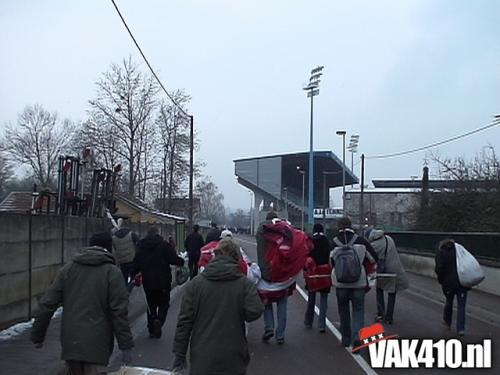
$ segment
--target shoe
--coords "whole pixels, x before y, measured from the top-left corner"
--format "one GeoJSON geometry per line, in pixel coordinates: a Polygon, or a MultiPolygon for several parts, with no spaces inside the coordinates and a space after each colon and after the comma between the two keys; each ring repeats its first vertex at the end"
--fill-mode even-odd
{"type": "Polygon", "coordinates": [[[383,320],[383,316],[378,314],[375,316],[375,321],[377,322],[381,322],[383,320]]]}
{"type": "Polygon", "coordinates": [[[324,328],[319,328],[319,332],[321,333],[325,333],[326,331],[326,329],[324,328]]]}
{"type": "Polygon", "coordinates": [[[266,343],[274,336],[274,332],[271,330],[267,330],[269,331],[265,331],[264,335],[262,337],[262,342],[266,343]]]}
{"type": "Polygon", "coordinates": [[[393,319],[388,319],[386,318],[384,322],[389,325],[392,325],[393,323],[393,319]]]}
{"type": "Polygon", "coordinates": [[[457,333],[459,337],[463,337],[465,334],[466,333],[462,330],[460,331],[457,332],[457,333]]]}
{"type": "Polygon", "coordinates": [[[276,339],[276,343],[279,345],[283,345],[285,341],[285,339],[283,338],[278,338],[280,339],[276,339]]]}

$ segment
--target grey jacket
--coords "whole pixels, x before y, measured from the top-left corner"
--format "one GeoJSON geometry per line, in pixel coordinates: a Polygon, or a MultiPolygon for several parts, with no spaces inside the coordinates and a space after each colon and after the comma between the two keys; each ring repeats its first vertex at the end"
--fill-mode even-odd
{"type": "MultiPolygon", "coordinates": [[[[386,244],[387,239],[387,251],[385,260],[386,270],[387,273],[392,273],[396,274],[396,291],[401,291],[407,289],[409,286],[409,281],[399,256],[394,240],[389,236],[384,234],[383,230],[372,230],[368,238],[380,259],[384,259],[386,244]]],[[[377,282],[377,287],[381,287],[378,284],[377,282]]],[[[381,283],[382,289],[384,288],[381,283]]]]}
{"type": "Polygon", "coordinates": [[[138,241],[137,235],[129,229],[125,228],[116,231],[113,235],[113,254],[116,260],[117,264],[124,264],[128,263],[133,262],[135,256],[136,250],[136,245],[138,241]]]}
{"type": "Polygon", "coordinates": [[[121,350],[133,348],[133,341],[128,319],[128,293],[123,282],[123,277],[119,269],[114,265],[114,256],[101,247],[91,247],[83,249],[75,255],[74,259],[60,270],[54,282],[40,301],[39,307],[31,333],[31,340],[35,343],[43,343],[48,326],[55,311],[59,306],[63,306],[61,332],[62,360],[83,361],[96,364],[106,365],[112,352],[115,336],[121,350]]]}

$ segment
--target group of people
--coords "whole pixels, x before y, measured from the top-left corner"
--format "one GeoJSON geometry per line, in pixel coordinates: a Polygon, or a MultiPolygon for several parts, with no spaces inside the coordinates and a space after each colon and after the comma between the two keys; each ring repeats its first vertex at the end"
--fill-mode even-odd
{"type": "MultiPolygon", "coordinates": [[[[39,308],[30,337],[37,348],[42,346],[51,317],[59,306],[64,306],[61,337],[63,358],[66,362],[67,374],[97,374],[108,362],[116,338],[124,363],[130,363],[133,340],[128,321],[128,298],[131,284],[140,273],[148,305],[147,318],[150,337],[159,338],[168,312],[172,277],[169,265],[183,265],[184,259],[178,256],[171,241],[165,241],[155,226],[141,239],[130,230],[119,225],[112,233],[99,233],[92,236],[87,247],[78,252],[73,259],[61,269],[56,279],[39,303],[39,308]]],[[[246,324],[264,316],[264,332],[261,340],[267,344],[274,336],[277,344],[285,344],[288,290],[273,299],[262,299],[255,282],[242,272],[240,246],[225,232],[221,232],[214,226],[204,242],[198,227],[194,225],[193,232],[185,240],[192,280],[185,286],[174,339],[174,370],[187,368],[187,351],[190,347],[190,374],[245,374],[250,359],[246,338],[246,324]],[[197,276],[201,246],[217,240],[213,258],[197,276]],[[273,304],[276,304],[277,322],[275,326],[273,304]]],[[[362,237],[356,234],[348,217],[338,220],[338,232],[331,244],[321,224],[316,224],[311,237],[312,246],[307,258],[317,267],[330,266],[336,293],[342,346],[355,348],[359,346],[358,332],[364,325],[365,294],[369,289],[369,275],[378,267],[383,277],[376,280],[377,320],[392,325],[397,292],[407,289],[409,283],[392,238],[380,230],[370,229],[362,237]]],[[[450,328],[454,295],[458,300],[457,330],[460,335],[464,334],[466,289],[458,281],[453,240],[441,242],[436,259],[436,272],[446,297],[443,321],[450,328]]],[[[316,294],[320,293],[318,328],[320,332],[326,332],[326,317],[331,284],[319,290],[309,288],[304,324],[309,329],[313,327],[316,294]]],[[[257,261],[260,271],[259,277],[266,282],[272,279],[263,227],[276,219],[276,213],[270,212],[257,231],[257,261]]]]}

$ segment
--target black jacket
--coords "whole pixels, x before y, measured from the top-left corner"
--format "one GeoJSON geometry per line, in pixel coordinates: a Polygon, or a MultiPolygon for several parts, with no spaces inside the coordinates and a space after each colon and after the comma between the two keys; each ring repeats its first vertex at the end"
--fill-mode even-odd
{"type": "Polygon", "coordinates": [[[322,233],[315,233],[312,238],[314,245],[314,247],[308,255],[313,258],[317,266],[318,265],[329,264],[329,258],[331,245],[327,237],[322,233]]]}
{"type": "MultiPolygon", "coordinates": [[[[369,254],[371,255],[375,262],[378,262],[378,257],[376,252],[370,243],[364,238],[360,236],[359,235],[354,243],[355,244],[364,245],[369,254]]],[[[345,230],[347,231],[339,231],[339,232],[335,238],[337,238],[341,243],[346,244],[351,240],[354,234],[354,232],[350,230],[345,230]]],[[[334,248],[337,245],[333,244],[334,248]]]]}
{"type": "Polygon", "coordinates": [[[457,270],[456,255],[456,251],[455,246],[453,242],[447,242],[441,247],[436,255],[435,260],[435,272],[437,276],[439,282],[442,286],[443,291],[447,292],[450,291],[454,291],[461,288],[458,276],[457,270]]]}
{"type": "Polygon", "coordinates": [[[194,232],[189,234],[186,238],[184,243],[186,251],[187,251],[190,257],[199,257],[200,255],[200,249],[205,245],[202,235],[197,232],[194,232]]]}
{"type": "Polygon", "coordinates": [[[205,241],[208,245],[208,243],[213,241],[217,241],[220,239],[221,231],[217,228],[212,228],[208,233],[206,237],[206,241],[205,241]]]}
{"type": "Polygon", "coordinates": [[[183,266],[184,260],[180,258],[170,244],[164,240],[162,236],[158,235],[147,236],[139,241],[137,254],[134,259],[135,273],[141,272],[143,281],[144,288],[152,290],[161,290],[170,289],[172,278],[170,265],[183,266]]]}

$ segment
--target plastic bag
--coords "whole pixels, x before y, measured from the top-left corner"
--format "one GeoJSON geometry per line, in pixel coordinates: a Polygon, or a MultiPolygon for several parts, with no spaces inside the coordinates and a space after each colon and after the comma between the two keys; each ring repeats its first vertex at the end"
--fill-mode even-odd
{"type": "Polygon", "coordinates": [[[459,281],[463,287],[470,288],[482,282],[485,277],[484,273],[480,265],[473,255],[469,252],[461,245],[459,243],[455,243],[456,254],[457,270],[459,281]]]}

